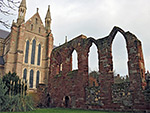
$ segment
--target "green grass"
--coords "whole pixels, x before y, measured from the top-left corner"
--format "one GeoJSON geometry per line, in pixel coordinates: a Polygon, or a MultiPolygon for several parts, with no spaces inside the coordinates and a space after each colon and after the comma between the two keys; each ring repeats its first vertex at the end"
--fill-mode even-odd
{"type": "MultiPolygon", "coordinates": [[[[27,112],[25,113],[121,113],[119,112],[110,112],[96,111],[86,110],[82,110],[68,109],[54,108],[50,109],[38,109],[33,111],[27,112]]],[[[13,113],[24,113],[22,112],[10,112],[13,113]]],[[[10,113],[8,112],[0,112],[3,113],[10,113]]]]}

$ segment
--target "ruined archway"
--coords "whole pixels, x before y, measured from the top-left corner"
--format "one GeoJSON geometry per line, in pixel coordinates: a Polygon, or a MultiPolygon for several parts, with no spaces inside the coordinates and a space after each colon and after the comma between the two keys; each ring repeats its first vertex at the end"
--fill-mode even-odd
{"type": "MultiPolygon", "coordinates": [[[[125,39],[127,49],[128,57],[128,66],[129,76],[130,82],[128,86],[128,91],[130,91],[133,93],[128,92],[126,93],[135,98],[132,99],[138,99],[139,96],[135,94],[141,94],[141,88],[143,87],[145,75],[144,74],[145,71],[144,62],[141,43],[136,37],[136,36],[129,32],[125,32],[121,29],[117,27],[114,27],[110,34],[104,38],[100,38],[96,40],[92,38],[86,38],[86,36],[82,35],[81,35],[66,43],[56,48],[52,51],[51,60],[50,75],[51,73],[49,80],[49,87],[51,95],[52,100],[56,101],[52,101],[52,105],[58,107],[72,107],[72,105],[76,108],[85,108],[86,104],[86,92],[85,87],[87,90],[89,86],[88,83],[89,80],[88,75],[88,57],[90,48],[93,42],[96,46],[98,51],[99,80],[100,84],[96,85],[98,86],[98,92],[100,92],[99,98],[96,98],[95,102],[96,101],[102,102],[102,106],[98,106],[102,108],[104,108],[103,107],[107,109],[108,106],[115,106],[117,105],[113,103],[113,85],[114,87],[113,67],[112,44],[115,37],[118,32],[122,34],[124,39],[125,39]],[[78,58],[78,70],[76,74],[72,76],[72,53],[75,49],[77,52],[78,58]],[[57,64],[61,64],[62,63],[63,64],[62,69],[62,76],[55,77],[52,75],[56,75],[57,64]],[[59,56],[58,53],[61,53],[61,60],[63,61],[59,61],[57,57],[59,56]],[[71,95],[71,96],[71,100],[73,95],[74,99],[74,101],[70,100],[70,98],[65,95],[71,95]],[[71,106],[69,106],[68,102],[70,102],[71,106]],[[71,103],[74,102],[73,104],[71,103]]],[[[125,94],[121,92],[121,95],[125,94]]],[[[134,106],[135,103],[131,104],[134,106]]],[[[96,92],[96,94],[99,94],[99,93],[96,92]]],[[[134,102],[134,100],[132,101],[130,102],[134,102]]],[[[95,83],[94,86],[96,86],[95,83]]]]}
{"type": "Polygon", "coordinates": [[[65,98],[65,107],[68,108],[69,104],[69,97],[67,95],[65,98]]]}
{"type": "Polygon", "coordinates": [[[62,58],[60,53],[58,51],[56,54],[56,66],[57,64],[56,70],[56,74],[60,74],[62,70],[62,58]]]}
{"type": "Polygon", "coordinates": [[[78,55],[76,51],[77,50],[73,50],[72,55],[72,70],[77,70],[78,68],[78,55]]]}
{"type": "Polygon", "coordinates": [[[98,50],[96,45],[94,44],[96,43],[92,43],[92,44],[89,50],[88,57],[88,63],[89,71],[88,69],[89,73],[93,71],[97,71],[98,72],[99,71],[98,60],[98,50]]]}
{"type": "Polygon", "coordinates": [[[118,32],[116,35],[114,40],[113,41],[112,46],[111,50],[112,48],[112,54],[113,66],[114,78],[115,82],[121,82],[125,81],[126,78],[128,74],[128,57],[126,42],[124,38],[121,33],[118,32]]]}
{"type": "Polygon", "coordinates": [[[93,39],[91,39],[92,44],[91,45],[89,49],[88,58],[88,65],[89,69],[88,67],[89,79],[89,87],[96,87],[94,86],[98,87],[100,83],[99,80],[99,58],[97,45],[95,43],[93,39]]]}
{"type": "MultiPolygon", "coordinates": [[[[142,84],[144,84],[145,78],[145,69],[143,55],[141,44],[141,43],[137,38],[136,36],[129,32],[124,32],[121,28],[117,27],[114,27],[110,34],[109,33],[108,39],[109,37],[108,43],[109,41],[108,45],[110,45],[109,50],[110,48],[111,50],[110,46],[111,47],[114,39],[117,33],[120,32],[123,36],[126,42],[127,51],[128,55],[128,67],[129,77],[131,84],[133,83],[134,85],[133,86],[139,88],[141,88],[142,84]],[[133,80],[137,79],[139,82],[140,83],[135,85],[135,84],[133,81],[133,80]]],[[[109,57],[111,58],[111,65],[112,63],[111,69],[113,69],[112,58],[113,57],[109,57]]],[[[110,50],[111,52],[110,51],[110,56],[112,56],[112,51],[110,50]]]]}

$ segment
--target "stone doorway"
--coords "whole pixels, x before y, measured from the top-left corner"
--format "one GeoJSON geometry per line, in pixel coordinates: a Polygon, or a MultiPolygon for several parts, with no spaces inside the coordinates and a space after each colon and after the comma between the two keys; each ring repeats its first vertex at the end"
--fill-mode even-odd
{"type": "Polygon", "coordinates": [[[68,108],[69,104],[69,97],[67,95],[65,98],[65,107],[68,108]]]}

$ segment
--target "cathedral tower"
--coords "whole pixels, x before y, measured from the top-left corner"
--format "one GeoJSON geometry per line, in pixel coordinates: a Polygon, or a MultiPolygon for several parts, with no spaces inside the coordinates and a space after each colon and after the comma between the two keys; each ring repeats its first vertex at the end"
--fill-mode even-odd
{"type": "Polygon", "coordinates": [[[20,4],[18,12],[18,17],[17,22],[20,26],[24,21],[25,23],[25,16],[27,8],[26,7],[26,0],[22,0],[21,4],[20,4]]]}

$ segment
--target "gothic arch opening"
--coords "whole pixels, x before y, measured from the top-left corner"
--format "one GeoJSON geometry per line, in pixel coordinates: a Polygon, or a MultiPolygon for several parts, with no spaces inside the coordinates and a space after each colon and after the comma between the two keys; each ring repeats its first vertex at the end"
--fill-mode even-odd
{"type": "Polygon", "coordinates": [[[27,69],[25,68],[23,72],[23,80],[25,80],[26,82],[27,78],[27,69]]]}
{"type": "Polygon", "coordinates": [[[36,46],[36,42],[35,38],[32,42],[32,46],[31,59],[31,64],[34,64],[35,62],[35,58],[36,46]]]}
{"type": "Polygon", "coordinates": [[[88,60],[88,66],[89,80],[89,86],[99,86],[99,70],[98,66],[99,68],[98,63],[98,50],[95,44],[93,42],[92,45],[89,50],[89,54],[87,55],[89,55],[88,60]]]}
{"type": "Polygon", "coordinates": [[[29,88],[33,88],[33,83],[34,75],[34,71],[32,69],[30,72],[29,84],[29,88]]]}
{"type": "Polygon", "coordinates": [[[56,57],[56,61],[57,59],[56,64],[57,62],[56,70],[56,74],[60,74],[62,71],[63,64],[62,63],[62,58],[59,52],[57,52],[56,57]]]}
{"type": "Polygon", "coordinates": [[[78,55],[75,49],[72,54],[72,70],[77,70],[78,68],[78,55]]]}
{"type": "Polygon", "coordinates": [[[40,65],[41,61],[41,44],[38,45],[38,50],[37,61],[37,65],[40,65]]]}
{"type": "Polygon", "coordinates": [[[67,95],[65,98],[65,107],[67,108],[69,105],[69,97],[67,95]]]}
{"type": "Polygon", "coordinates": [[[38,87],[40,78],[40,71],[37,71],[36,78],[36,89],[38,87]]]}
{"type": "Polygon", "coordinates": [[[27,63],[28,63],[28,59],[29,49],[29,40],[27,40],[26,43],[25,55],[25,59],[24,62],[27,63]]]}
{"type": "Polygon", "coordinates": [[[91,48],[90,46],[89,55],[88,62],[89,72],[93,71],[97,71],[98,73],[98,50],[95,44],[93,42],[91,48]]]}
{"type": "Polygon", "coordinates": [[[125,79],[128,75],[128,63],[127,65],[128,61],[128,56],[127,49],[126,45],[127,47],[126,41],[124,37],[121,33],[118,32],[115,37],[115,38],[112,43],[112,55],[113,65],[114,77],[117,82],[118,80],[121,81],[125,79]]]}

